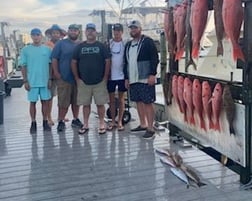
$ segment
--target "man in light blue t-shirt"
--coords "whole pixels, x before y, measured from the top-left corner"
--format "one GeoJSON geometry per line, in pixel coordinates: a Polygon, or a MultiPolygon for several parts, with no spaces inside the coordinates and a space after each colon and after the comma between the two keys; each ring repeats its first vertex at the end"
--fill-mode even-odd
{"type": "Polygon", "coordinates": [[[48,100],[52,97],[49,89],[51,85],[51,76],[50,61],[51,49],[46,46],[41,44],[42,37],[42,33],[40,29],[36,28],[31,30],[31,36],[33,43],[23,48],[21,52],[20,63],[21,68],[24,81],[25,88],[28,92],[28,99],[30,102],[30,113],[32,124],[31,122],[30,132],[31,134],[36,133],[37,129],[36,118],[36,103],[40,97],[42,106],[43,124],[43,131],[50,131],[51,127],[48,124],[47,118],[48,108],[48,100]]]}

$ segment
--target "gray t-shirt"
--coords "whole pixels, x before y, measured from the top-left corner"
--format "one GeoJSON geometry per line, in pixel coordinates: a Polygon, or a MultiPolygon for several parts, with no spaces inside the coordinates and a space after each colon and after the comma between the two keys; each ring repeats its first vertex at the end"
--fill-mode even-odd
{"type": "Polygon", "coordinates": [[[83,82],[88,85],[92,85],[100,83],[103,79],[105,70],[105,60],[110,58],[109,52],[108,51],[104,44],[98,41],[95,42],[91,44],[85,41],[80,44],[74,49],[73,58],[75,60],[77,60],[78,73],[83,82]]]}

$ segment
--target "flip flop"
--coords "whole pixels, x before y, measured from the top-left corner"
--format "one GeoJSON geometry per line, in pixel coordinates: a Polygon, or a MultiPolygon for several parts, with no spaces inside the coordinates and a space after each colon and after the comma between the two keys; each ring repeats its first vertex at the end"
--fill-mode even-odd
{"type": "Polygon", "coordinates": [[[82,135],[89,131],[89,128],[87,128],[81,127],[83,128],[79,129],[78,133],[82,135]]]}
{"type": "Polygon", "coordinates": [[[110,131],[117,127],[116,125],[110,124],[107,126],[107,130],[110,131]]]}
{"type": "Polygon", "coordinates": [[[99,134],[101,135],[106,133],[106,128],[99,128],[98,131],[99,134]]]}
{"type": "Polygon", "coordinates": [[[124,131],[125,127],[124,129],[124,126],[119,126],[118,129],[118,131],[124,131]]]}

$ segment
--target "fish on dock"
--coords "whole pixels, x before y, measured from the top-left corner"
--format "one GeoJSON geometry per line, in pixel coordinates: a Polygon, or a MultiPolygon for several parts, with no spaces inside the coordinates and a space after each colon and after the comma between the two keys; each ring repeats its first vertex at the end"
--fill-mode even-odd
{"type": "Polygon", "coordinates": [[[176,165],[172,158],[167,156],[160,156],[160,160],[162,163],[167,165],[171,167],[176,167],[176,165]]]}
{"type": "Polygon", "coordinates": [[[158,147],[154,149],[156,153],[168,156],[169,157],[171,157],[172,154],[170,150],[165,148],[158,148],[158,147]]]}
{"type": "Polygon", "coordinates": [[[170,169],[172,173],[182,181],[185,183],[186,183],[187,188],[189,188],[190,182],[189,184],[189,180],[187,176],[184,171],[179,168],[173,167],[170,168],[170,169]]]}
{"type": "Polygon", "coordinates": [[[191,168],[188,168],[190,167],[184,165],[183,163],[180,168],[181,168],[188,177],[189,179],[196,183],[197,186],[200,187],[205,185],[207,184],[203,183],[195,171],[191,168]]]}

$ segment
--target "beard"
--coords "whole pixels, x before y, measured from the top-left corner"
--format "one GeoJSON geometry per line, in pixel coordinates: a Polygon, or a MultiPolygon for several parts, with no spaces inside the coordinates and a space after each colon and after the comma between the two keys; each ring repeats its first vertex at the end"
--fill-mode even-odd
{"type": "Polygon", "coordinates": [[[70,35],[68,36],[71,40],[75,40],[74,41],[78,39],[78,36],[74,35],[70,35]]]}

